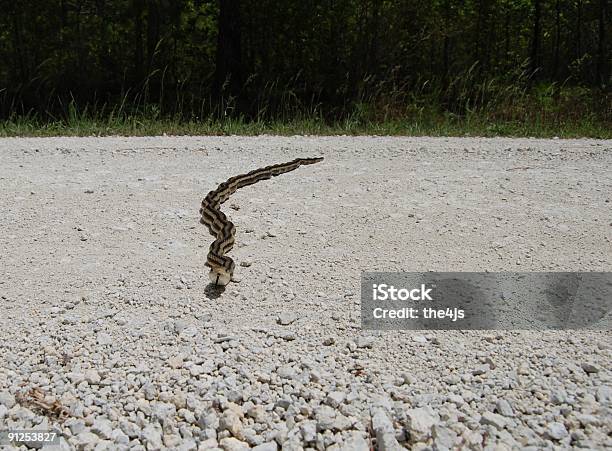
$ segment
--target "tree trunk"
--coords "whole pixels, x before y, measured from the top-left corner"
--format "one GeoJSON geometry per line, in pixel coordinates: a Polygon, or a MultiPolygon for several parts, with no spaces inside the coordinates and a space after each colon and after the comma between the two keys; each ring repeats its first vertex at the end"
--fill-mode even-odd
{"type": "Polygon", "coordinates": [[[560,24],[560,0],[556,0],[555,11],[555,35],[554,52],[553,73],[553,77],[555,80],[558,78],[559,66],[560,38],[561,29],[560,24]]]}
{"type": "Polygon", "coordinates": [[[241,49],[240,0],[220,0],[220,8],[218,22],[218,32],[216,56],[216,63],[213,90],[213,94],[218,97],[239,96],[243,81],[241,49]]]}
{"type": "Polygon", "coordinates": [[[372,5],[371,41],[370,45],[368,69],[368,74],[374,74],[378,75],[378,65],[379,31],[381,0],[373,0],[372,5]]]}
{"type": "Polygon", "coordinates": [[[442,74],[444,86],[446,87],[448,82],[449,68],[449,44],[450,8],[450,4],[449,0],[445,0],[444,5],[444,28],[443,51],[443,74],[442,74]]]}
{"type": "MultiPolygon", "coordinates": [[[[14,56],[18,70],[14,72],[13,76],[15,80],[23,80],[21,81],[29,80],[28,70],[26,69],[25,56],[22,33],[22,15],[19,8],[15,8],[12,15],[13,23],[12,36],[14,56]]],[[[9,65],[10,68],[12,65],[9,65]]]]}
{"type": "Polygon", "coordinates": [[[540,52],[540,46],[541,24],[541,0],[535,0],[534,5],[534,14],[533,31],[531,53],[530,64],[531,62],[531,70],[532,76],[535,76],[540,66],[540,60],[539,62],[540,52]]]}
{"type": "Polygon", "coordinates": [[[160,36],[160,23],[159,6],[155,0],[148,0],[147,5],[147,10],[148,14],[147,21],[147,76],[150,74],[153,68],[154,58],[156,49],[160,36]]]}
{"type": "Polygon", "coordinates": [[[144,60],[143,37],[143,23],[142,19],[143,7],[143,0],[134,0],[133,5],[133,10],[135,26],[134,25],[135,37],[134,49],[135,75],[136,83],[142,83],[144,73],[143,66],[144,60]]]}
{"type": "Polygon", "coordinates": [[[582,2],[583,1],[579,0],[577,4],[576,30],[576,52],[575,59],[578,59],[582,57],[581,35],[582,23],[582,2]]]}
{"type": "Polygon", "coordinates": [[[596,82],[601,85],[605,85],[608,83],[607,58],[607,53],[605,37],[605,24],[607,16],[607,4],[608,0],[600,0],[599,5],[599,19],[598,42],[597,76],[596,82]]]}

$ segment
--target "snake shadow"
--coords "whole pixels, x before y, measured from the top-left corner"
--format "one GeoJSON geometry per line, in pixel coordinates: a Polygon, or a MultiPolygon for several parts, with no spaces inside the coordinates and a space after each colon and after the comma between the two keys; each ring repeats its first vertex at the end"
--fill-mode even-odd
{"type": "Polygon", "coordinates": [[[212,283],[210,283],[205,287],[204,292],[205,296],[210,300],[216,300],[222,295],[226,288],[227,287],[219,285],[212,283]]]}

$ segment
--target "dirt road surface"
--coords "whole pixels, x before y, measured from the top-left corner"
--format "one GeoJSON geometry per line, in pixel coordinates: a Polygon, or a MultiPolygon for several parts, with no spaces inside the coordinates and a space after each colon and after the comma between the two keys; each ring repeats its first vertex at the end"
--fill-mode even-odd
{"type": "Polygon", "coordinates": [[[612,271],[612,141],[450,138],[334,137],[261,137],[38,138],[0,139],[0,429],[59,428],[64,434],[62,449],[247,449],[357,449],[407,447],[418,449],[601,448],[612,445],[610,331],[503,331],[367,332],[360,329],[360,273],[368,271],[612,271]],[[236,262],[236,279],[222,294],[208,289],[208,269],[203,265],[212,238],[198,221],[200,200],[226,178],[271,164],[321,155],[326,160],[237,191],[222,208],[237,227],[236,244],[230,255],[236,262]],[[62,423],[51,412],[31,402],[34,387],[64,407],[67,417],[62,423]]]}

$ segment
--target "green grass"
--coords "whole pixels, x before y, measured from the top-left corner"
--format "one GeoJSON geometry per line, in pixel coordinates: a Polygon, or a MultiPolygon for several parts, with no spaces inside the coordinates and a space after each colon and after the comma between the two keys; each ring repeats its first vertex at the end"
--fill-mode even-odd
{"type": "Polygon", "coordinates": [[[334,122],[328,122],[318,118],[308,118],[285,121],[263,120],[249,121],[238,118],[227,119],[185,120],[166,118],[149,118],[145,116],[128,116],[104,119],[84,116],[71,118],[66,120],[44,121],[34,117],[18,117],[0,122],[0,137],[63,136],[106,136],[111,135],[134,136],[179,135],[259,135],[263,134],[286,135],[381,135],[404,136],[497,136],[553,138],[612,138],[612,124],[589,117],[556,122],[535,119],[523,121],[509,120],[494,120],[475,114],[468,117],[456,117],[447,114],[415,118],[397,118],[386,120],[366,120],[352,117],[334,122]]]}
{"type": "MultiPolygon", "coordinates": [[[[578,86],[554,82],[533,83],[527,69],[522,66],[503,77],[497,76],[481,79],[476,64],[444,83],[439,80],[420,80],[402,85],[366,77],[358,93],[341,105],[322,104],[313,97],[302,98],[294,92],[289,84],[268,83],[256,94],[254,103],[239,107],[237,99],[230,97],[221,101],[207,98],[187,101],[190,93],[179,91],[168,101],[150,102],[147,90],[125,94],[107,103],[78,103],[72,96],[68,99],[50,96],[38,106],[44,113],[13,114],[9,119],[0,120],[0,136],[95,136],[118,135],[131,136],[172,135],[381,135],[404,136],[492,136],[558,138],[612,138],[612,92],[608,89],[578,86]],[[238,110],[251,112],[250,120],[237,114],[238,110]]],[[[0,91],[0,111],[27,111],[26,107],[0,91]]],[[[163,84],[157,99],[164,99],[163,84]]]]}
{"type": "MultiPolygon", "coordinates": [[[[342,106],[324,105],[312,99],[305,101],[295,94],[289,86],[266,85],[259,94],[258,101],[245,109],[254,112],[248,120],[236,113],[238,106],[234,98],[224,99],[221,103],[208,100],[185,102],[183,93],[178,93],[173,102],[152,103],[144,100],[148,97],[142,93],[128,93],[110,103],[78,104],[72,96],[69,101],[51,97],[43,114],[27,113],[0,120],[0,136],[99,136],[116,135],[131,136],[172,135],[346,135],[531,137],[550,138],[612,138],[611,94],[610,90],[553,83],[532,84],[525,70],[520,68],[509,78],[496,77],[480,80],[474,67],[445,84],[429,80],[409,85],[400,85],[364,80],[365,87],[353,99],[342,106]]],[[[16,111],[13,101],[0,94],[0,111],[16,111]]]]}

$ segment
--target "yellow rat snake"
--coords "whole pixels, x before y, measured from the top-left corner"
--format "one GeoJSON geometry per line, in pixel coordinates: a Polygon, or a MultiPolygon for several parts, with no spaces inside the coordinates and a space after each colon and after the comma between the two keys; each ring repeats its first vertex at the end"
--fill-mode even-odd
{"type": "Polygon", "coordinates": [[[289,162],[269,166],[254,170],[249,173],[235,176],[222,183],[214,190],[209,192],[202,202],[200,210],[201,217],[200,222],[208,227],[210,234],[216,238],[211,245],[207,257],[206,266],[210,267],[209,277],[211,282],[217,285],[225,286],[230,282],[235,268],[235,262],[226,255],[234,246],[236,227],[219,208],[236,190],[296,169],[300,166],[312,164],[322,161],[323,157],[316,158],[299,158],[289,162]]]}

